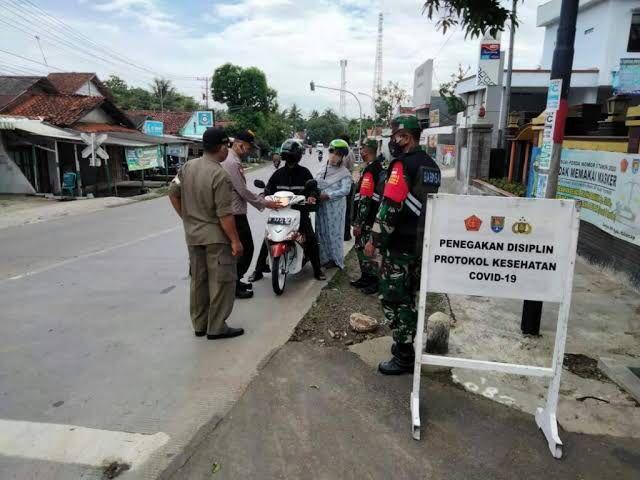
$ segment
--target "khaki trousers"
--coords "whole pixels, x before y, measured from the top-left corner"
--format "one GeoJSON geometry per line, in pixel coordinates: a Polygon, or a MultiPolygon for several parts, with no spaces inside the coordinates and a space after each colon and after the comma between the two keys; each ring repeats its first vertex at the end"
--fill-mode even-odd
{"type": "Polygon", "coordinates": [[[224,244],[210,244],[206,245],[188,245],[191,273],[190,296],[190,313],[193,327],[196,332],[206,331],[210,336],[223,333],[227,330],[226,320],[232,312],[235,299],[235,291],[237,275],[236,268],[236,260],[232,255],[230,245],[224,244]]]}

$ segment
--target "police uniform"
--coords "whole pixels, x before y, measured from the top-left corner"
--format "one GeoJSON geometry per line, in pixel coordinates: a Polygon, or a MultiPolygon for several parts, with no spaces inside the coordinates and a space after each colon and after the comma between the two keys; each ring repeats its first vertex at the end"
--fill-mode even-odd
{"type": "Polygon", "coordinates": [[[232,205],[232,185],[231,180],[218,161],[205,152],[203,157],[193,159],[184,164],[170,185],[169,194],[181,198],[182,216],[189,256],[191,274],[190,297],[190,311],[192,323],[196,334],[220,335],[229,330],[225,322],[233,310],[237,275],[235,258],[233,257],[229,239],[221,227],[220,218],[233,214],[232,205]]]}
{"type": "Polygon", "coordinates": [[[389,165],[381,203],[372,230],[372,241],[382,255],[381,276],[380,281],[381,301],[386,321],[392,329],[395,344],[392,350],[393,357],[391,361],[382,363],[379,368],[382,373],[395,374],[413,370],[414,353],[412,344],[416,333],[417,315],[416,294],[419,288],[422,247],[427,196],[430,193],[437,193],[440,183],[440,169],[431,157],[421,149],[417,148],[412,151],[398,155],[389,165]]]}

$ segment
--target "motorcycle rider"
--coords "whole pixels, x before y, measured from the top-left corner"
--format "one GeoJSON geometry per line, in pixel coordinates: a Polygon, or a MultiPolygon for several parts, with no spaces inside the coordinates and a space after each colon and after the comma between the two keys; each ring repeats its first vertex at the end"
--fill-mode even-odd
{"type": "Polygon", "coordinates": [[[392,357],[389,361],[379,363],[379,370],[382,374],[396,375],[413,371],[415,356],[413,342],[416,333],[417,319],[416,294],[419,287],[422,247],[427,197],[428,193],[437,193],[441,178],[440,170],[435,161],[419,147],[421,128],[415,115],[399,115],[391,121],[392,133],[389,150],[393,158],[389,166],[382,199],[372,230],[371,239],[365,247],[365,253],[370,257],[376,256],[376,249],[382,256],[380,286],[382,306],[386,320],[393,330],[394,344],[391,349],[392,357]]]}
{"type": "MultiPolygon", "coordinates": [[[[305,241],[303,246],[306,256],[312,264],[315,278],[319,280],[325,280],[326,278],[321,268],[318,242],[310,218],[310,210],[316,202],[319,194],[318,192],[306,192],[306,183],[314,178],[307,168],[299,165],[304,149],[300,141],[290,138],[282,144],[281,151],[281,158],[285,161],[285,165],[273,173],[264,190],[264,196],[272,195],[279,191],[289,191],[299,195],[307,195],[307,205],[296,205],[291,207],[301,211],[300,226],[300,232],[304,235],[305,241]]],[[[255,270],[249,278],[250,283],[263,279],[263,273],[270,273],[267,263],[268,250],[265,239],[261,248],[257,261],[255,270]]]]}
{"type": "Polygon", "coordinates": [[[364,254],[365,245],[370,236],[372,227],[376,217],[384,186],[385,177],[381,158],[376,156],[378,143],[374,140],[369,140],[364,145],[361,151],[361,156],[365,164],[355,191],[353,206],[353,232],[355,239],[355,245],[362,277],[350,283],[353,287],[359,288],[366,294],[373,294],[378,292],[379,276],[379,268],[376,262],[364,254]]]}

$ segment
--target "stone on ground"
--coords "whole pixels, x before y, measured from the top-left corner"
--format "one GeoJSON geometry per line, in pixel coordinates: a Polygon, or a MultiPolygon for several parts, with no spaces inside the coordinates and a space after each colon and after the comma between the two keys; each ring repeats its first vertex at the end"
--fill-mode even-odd
{"type": "Polygon", "coordinates": [[[369,316],[359,313],[353,313],[350,317],[349,323],[351,328],[356,332],[361,333],[367,333],[375,331],[379,325],[377,320],[369,316]]]}
{"type": "Polygon", "coordinates": [[[447,314],[440,312],[435,312],[427,319],[427,333],[426,352],[433,354],[447,354],[448,352],[449,334],[451,326],[451,322],[450,318],[447,314]]]}

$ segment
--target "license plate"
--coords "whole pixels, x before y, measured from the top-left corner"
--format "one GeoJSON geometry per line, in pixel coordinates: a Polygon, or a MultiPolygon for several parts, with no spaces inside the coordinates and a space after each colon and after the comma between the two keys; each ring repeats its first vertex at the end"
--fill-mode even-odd
{"type": "Polygon", "coordinates": [[[270,217],[268,220],[268,224],[281,225],[290,225],[292,220],[291,218],[281,217],[270,217]]]}

